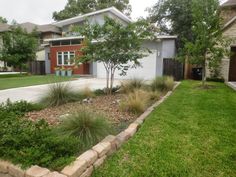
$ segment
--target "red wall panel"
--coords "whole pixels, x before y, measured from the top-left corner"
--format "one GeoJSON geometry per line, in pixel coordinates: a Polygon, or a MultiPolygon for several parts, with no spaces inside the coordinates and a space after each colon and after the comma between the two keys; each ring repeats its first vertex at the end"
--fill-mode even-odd
{"type": "MultiPolygon", "coordinates": [[[[75,51],[75,55],[77,56],[82,54],[79,51],[81,47],[81,45],[72,45],[70,46],[51,46],[50,49],[51,68],[51,73],[55,73],[55,67],[59,67],[61,66],[57,66],[57,52],[64,52],[75,51]]],[[[73,69],[73,74],[81,74],[81,75],[85,74],[89,74],[89,65],[90,64],[86,63],[79,66],[80,67],[76,66],[73,69]]],[[[66,68],[72,66],[63,66],[66,68]]]]}

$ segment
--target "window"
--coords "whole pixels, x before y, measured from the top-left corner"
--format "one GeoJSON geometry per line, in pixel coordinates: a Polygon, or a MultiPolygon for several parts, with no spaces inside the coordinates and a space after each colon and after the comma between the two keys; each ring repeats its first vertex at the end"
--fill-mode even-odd
{"type": "Polygon", "coordinates": [[[52,46],[60,46],[60,41],[52,41],[52,46]]]}
{"type": "Polygon", "coordinates": [[[57,55],[57,65],[63,65],[67,66],[72,65],[74,64],[75,52],[73,51],[69,52],[58,52],[57,55]]]}
{"type": "Polygon", "coordinates": [[[70,40],[63,40],[62,42],[61,40],[61,45],[70,45],[70,40]]]}

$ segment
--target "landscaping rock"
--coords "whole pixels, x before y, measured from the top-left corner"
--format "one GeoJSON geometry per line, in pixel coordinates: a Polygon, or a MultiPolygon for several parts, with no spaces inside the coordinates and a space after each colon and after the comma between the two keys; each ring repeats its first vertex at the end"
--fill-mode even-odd
{"type": "Polygon", "coordinates": [[[92,166],[88,168],[87,169],[80,177],[90,177],[92,174],[93,170],[93,166],[92,166]]]}
{"type": "Polygon", "coordinates": [[[7,173],[8,172],[8,168],[10,164],[9,162],[4,161],[0,161],[0,173],[7,173]]]}
{"type": "Polygon", "coordinates": [[[130,134],[124,131],[123,131],[117,135],[116,138],[116,147],[119,148],[120,148],[121,145],[130,138],[130,134]]]}
{"type": "Polygon", "coordinates": [[[105,155],[104,156],[98,159],[97,160],[93,165],[95,169],[96,169],[103,164],[104,160],[108,157],[105,155]]]}
{"type": "Polygon", "coordinates": [[[50,171],[48,169],[39,167],[40,166],[33,166],[27,170],[25,174],[25,177],[41,177],[50,173],[50,171]]]}
{"type": "Polygon", "coordinates": [[[124,131],[126,132],[131,136],[129,137],[135,136],[133,135],[137,132],[139,124],[135,123],[130,124],[129,127],[124,131]]]}
{"type": "Polygon", "coordinates": [[[0,177],[13,177],[11,175],[3,173],[0,173],[0,177]]]}
{"type": "Polygon", "coordinates": [[[8,169],[8,173],[13,176],[16,177],[24,177],[25,173],[25,171],[24,171],[19,167],[12,164],[10,165],[9,165],[8,169]]]}
{"type": "Polygon", "coordinates": [[[111,146],[112,149],[116,149],[116,136],[112,135],[108,135],[108,136],[104,138],[101,142],[108,142],[112,145],[111,146]]]}
{"type": "Polygon", "coordinates": [[[111,148],[111,143],[107,142],[102,142],[98,144],[93,147],[92,149],[98,153],[99,158],[106,154],[111,148]]]}
{"type": "Polygon", "coordinates": [[[87,166],[87,162],[84,160],[77,160],[75,161],[71,164],[65,167],[61,172],[62,173],[65,175],[69,176],[70,177],[77,177],[79,176],[86,170],[87,166]]]}
{"type": "Polygon", "coordinates": [[[52,172],[48,174],[43,176],[44,177],[68,177],[64,175],[57,172],[52,172]]]}
{"type": "Polygon", "coordinates": [[[92,150],[89,150],[85,152],[76,159],[79,160],[85,160],[87,163],[87,167],[90,166],[96,161],[98,157],[98,153],[96,151],[92,150]]]}

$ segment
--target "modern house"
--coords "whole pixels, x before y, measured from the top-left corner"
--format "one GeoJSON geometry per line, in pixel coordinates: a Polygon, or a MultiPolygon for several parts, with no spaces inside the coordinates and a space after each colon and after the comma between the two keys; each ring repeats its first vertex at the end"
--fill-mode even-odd
{"type": "MultiPolygon", "coordinates": [[[[79,50],[81,47],[81,42],[83,41],[83,37],[71,31],[71,27],[77,25],[83,25],[86,19],[92,24],[98,23],[102,25],[104,22],[104,17],[107,16],[116,20],[125,25],[125,24],[132,23],[132,20],[114,7],[111,7],[75,17],[57,22],[52,24],[61,30],[61,37],[57,38],[53,37],[50,39],[43,40],[49,44],[45,48],[46,73],[51,74],[55,73],[55,67],[66,67],[64,68],[72,67],[74,64],[72,60],[71,60],[75,55],[79,55],[79,50]]],[[[114,78],[124,79],[138,77],[145,79],[151,79],[157,76],[162,76],[166,67],[166,73],[173,71],[168,70],[169,64],[163,60],[171,60],[175,58],[176,52],[176,40],[177,36],[157,36],[157,39],[152,41],[148,40],[143,43],[143,46],[148,47],[152,52],[150,55],[140,60],[142,67],[131,69],[128,71],[126,76],[120,76],[118,70],[114,78]],[[166,64],[164,67],[165,62],[166,64]]],[[[90,75],[94,77],[101,78],[105,78],[106,74],[105,69],[102,63],[93,62],[83,64],[77,67],[73,67],[73,74],[84,75],[90,75]]],[[[181,72],[182,74],[182,68],[180,67],[181,72]]]]}
{"type": "Polygon", "coordinates": [[[230,38],[232,41],[231,40],[230,50],[232,53],[231,57],[229,58],[225,58],[222,60],[221,71],[223,78],[227,81],[236,81],[236,1],[234,0],[228,0],[228,1],[223,4],[222,4],[221,8],[222,12],[221,14],[224,21],[223,34],[226,37],[230,38]]]}

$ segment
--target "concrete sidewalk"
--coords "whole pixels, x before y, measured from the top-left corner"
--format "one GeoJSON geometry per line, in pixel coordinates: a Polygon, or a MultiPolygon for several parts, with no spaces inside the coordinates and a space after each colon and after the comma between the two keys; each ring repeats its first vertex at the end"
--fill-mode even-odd
{"type": "MultiPolygon", "coordinates": [[[[6,102],[7,99],[9,99],[13,102],[23,100],[30,102],[36,102],[46,93],[48,89],[51,84],[46,84],[44,85],[40,85],[24,87],[8,89],[6,90],[0,90],[0,103],[6,102]]],[[[99,89],[103,89],[106,85],[106,81],[105,79],[87,78],[81,78],[79,79],[74,81],[64,82],[62,83],[68,83],[72,90],[76,91],[87,87],[91,89],[92,90],[99,89]]],[[[114,86],[116,86],[120,84],[120,82],[119,80],[115,80],[114,82],[114,86]]]]}

